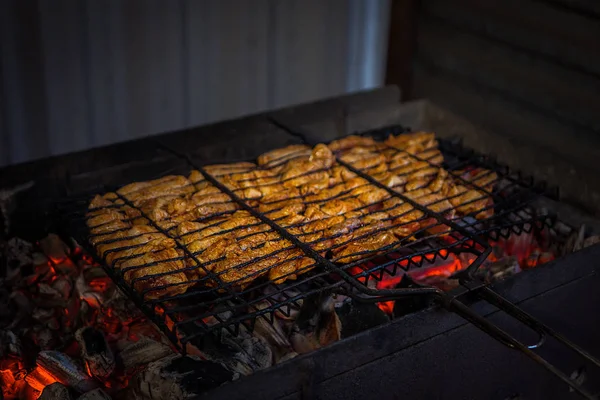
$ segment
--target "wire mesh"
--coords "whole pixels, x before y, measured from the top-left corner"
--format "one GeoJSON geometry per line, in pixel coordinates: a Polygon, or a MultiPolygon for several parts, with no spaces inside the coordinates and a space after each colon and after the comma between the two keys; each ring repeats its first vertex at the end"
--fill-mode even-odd
{"type": "MultiPolygon", "coordinates": [[[[244,162],[203,167],[190,157],[183,157],[192,169],[188,176],[170,175],[154,180],[127,185],[114,191],[80,199],[72,199],[60,210],[62,221],[68,221],[68,231],[101,261],[117,284],[184,350],[187,343],[208,333],[226,329],[236,336],[242,325],[251,330],[258,317],[272,318],[275,312],[287,314],[301,306],[302,300],[316,293],[348,288],[372,295],[385,292],[374,290],[368,282],[427,264],[454,254],[468,252],[474,256],[470,268],[476,268],[489,249],[483,239],[532,228],[542,220],[527,204],[540,192],[540,187],[503,167],[452,142],[438,141],[431,137],[416,147],[407,146],[402,135],[382,141],[368,139],[400,132],[400,127],[344,139],[353,145],[345,147],[339,141],[314,147],[298,145],[265,153],[254,163],[244,162]]],[[[430,288],[407,289],[407,295],[431,293],[430,288]]]]}

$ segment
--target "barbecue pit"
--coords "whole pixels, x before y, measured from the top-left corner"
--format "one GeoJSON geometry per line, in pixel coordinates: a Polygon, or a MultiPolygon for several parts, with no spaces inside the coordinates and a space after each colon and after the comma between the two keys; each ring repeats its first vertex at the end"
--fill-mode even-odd
{"type": "MultiPolygon", "coordinates": [[[[219,301],[222,296],[201,304],[204,314],[199,314],[197,302],[190,304],[149,301],[109,268],[112,280],[101,278],[116,293],[139,315],[133,319],[141,324],[142,336],[155,338],[151,345],[160,357],[145,364],[137,374],[113,375],[118,364],[136,358],[125,347],[112,354],[116,366],[98,364],[88,349],[84,337],[99,337],[92,332],[100,331],[107,342],[104,348],[115,347],[101,323],[83,324],[77,332],[80,360],[82,382],[100,382],[107,386],[140,392],[144,382],[152,381],[153,371],[160,375],[181,352],[189,362],[176,362],[178,367],[210,375],[212,384],[200,385],[193,379],[196,391],[231,394],[243,386],[275,399],[302,385],[306,393],[326,393],[336,385],[328,385],[326,377],[343,376],[338,364],[323,372],[312,370],[328,355],[362,339],[372,346],[383,337],[395,345],[368,355],[374,359],[389,357],[404,346],[414,351],[408,340],[397,341],[399,328],[408,329],[415,319],[432,312],[457,330],[460,325],[444,308],[465,317],[492,337],[519,349],[547,369],[551,369],[519,340],[489,324],[470,308],[476,298],[483,298],[524,321],[546,338],[556,336],[554,330],[530,320],[487,286],[505,275],[512,275],[520,269],[532,269],[497,285],[531,281],[534,273],[546,274],[550,269],[537,267],[556,258],[551,269],[557,270],[571,258],[593,254],[595,247],[567,256],[575,250],[594,243],[592,232],[580,231],[575,217],[557,218],[555,192],[484,155],[473,152],[456,141],[442,139],[440,144],[447,170],[458,171],[468,166],[493,171],[498,176],[493,195],[496,213],[486,221],[466,216],[450,220],[423,207],[422,211],[439,226],[450,226],[451,235],[437,234],[415,244],[407,243],[391,252],[373,255],[369,261],[340,266],[315,252],[276,223],[246,204],[201,166],[251,157],[228,154],[223,158],[191,151],[181,152],[183,134],[154,138],[140,146],[153,153],[151,157],[120,167],[76,173],[58,182],[54,176],[46,182],[56,186],[63,185],[61,196],[48,193],[47,223],[62,239],[52,236],[23,254],[43,260],[40,265],[49,270],[66,263],[77,270],[66,273],[75,275],[91,270],[101,271],[102,259],[93,260],[94,249],[86,246],[88,241],[81,222],[92,194],[130,182],[130,178],[141,180],[173,173],[187,173],[194,168],[244,209],[314,259],[324,269],[300,275],[296,281],[257,284],[244,293],[232,292],[230,302],[219,301]],[[274,338],[273,330],[285,333],[283,339],[291,340],[290,330],[303,339],[297,343],[276,347],[264,337],[274,338]],[[293,370],[294,378],[268,389],[259,381],[280,375],[293,370]],[[226,355],[221,345],[224,341],[238,353],[226,355]],[[210,392],[216,385],[234,378],[238,379],[210,392]],[[115,377],[122,382],[107,384],[115,377]],[[349,332],[343,330],[355,325],[359,326],[349,332]],[[343,307],[353,309],[344,315],[343,307]],[[185,317],[179,311],[186,306],[185,317]],[[119,175],[125,169],[129,175],[119,175]]],[[[316,144],[314,130],[297,124],[283,111],[279,117],[272,115],[250,125],[268,126],[279,142],[316,144]]],[[[570,382],[579,391],[587,390],[574,381],[591,382],[568,369],[552,376],[568,394],[570,382]]],[[[32,364],[19,369],[27,371],[45,367],[60,356],[49,343],[47,351],[32,364]]],[[[338,163],[380,189],[387,188],[367,174],[338,159],[338,163]]],[[[62,278],[59,274],[41,271],[36,279],[51,287],[62,278]]],[[[400,132],[405,126],[396,125],[364,134],[377,137],[400,132]]],[[[368,367],[369,361],[347,357],[351,374],[368,367]]],[[[33,374],[31,388],[40,392],[51,382],[33,374]]],[[[79,288],[79,298],[88,305],[97,302],[97,296],[79,288]]],[[[539,295],[546,290],[539,287],[522,291],[519,301],[539,295]]],[[[364,123],[381,111],[382,107],[362,114],[364,123]]],[[[342,115],[347,131],[349,122],[362,119],[351,114],[342,115]]],[[[10,223],[21,225],[23,211],[17,211],[10,223]]],[[[258,153],[271,148],[260,143],[249,149],[258,153]]],[[[571,276],[571,281],[590,273],[590,269],[571,276]]],[[[228,132],[226,124],[206,129],[228,132]]],[[[121,318],[116,322],[131,329],[129,320],[121,318]]],[[[31,199],[18,203],[17,195],[14,200],[21,210],[31,199]]],[[[128,336],[124,339],[130,347],[138,343],[128,336]]],[[[171,376],[178,389],[187,386],[171,376]]],[[[579,347],[569,342],[566,347],[580,351],[579,347]]],[[[344,358],[338,354],[335,363],[343,363],[344,358]]],[[[427,337],[427,330],[421,330],[421,337],[427,337]]],[[[95,347],[105,342],[97,338],[95,347]]],[[[105,288],[92,293],[104,294],[105,288]]],[[[101,359],[112,357],[103,353],[101,359]]]]}

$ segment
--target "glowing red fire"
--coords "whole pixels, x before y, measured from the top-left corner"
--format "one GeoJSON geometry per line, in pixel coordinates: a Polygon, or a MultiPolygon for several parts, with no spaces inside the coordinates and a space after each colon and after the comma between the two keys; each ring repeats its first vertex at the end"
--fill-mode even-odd
{"type": "MultiPolygon", "coordinates": [[[[136,342],[143,337],[164,343],[162,336],[152,324],[134,307],[117,295],[113,282],[94,261],[77,246],[71,251],[55,236],[38,244],[39,251],[31,269],[25,268],[14,279],[12,290],[27,298],[26,302],[34,307],[33,320],[37,327],[16,332],[21,344],[24,339],[29,339],[38,350],[53,350],[58,346],[62,354],[74,361],[84,374],[97,380],[106,391],[116,393],[127,386],[130,376],[122,371],[103,378],[94,375],[87,359],[82,357],[82,347],[73,335],[77,330],[86,327],[94,328],[103,333],[109,347],[113,349],[121,348],[131,342],[136,342]]],[[[0,357],[0,375],[1,399],[37,399],[48,385],[58,382],[68,385],[61,378],[41,365],[38,358],[30,361],[34,366],[27,366],[24,357],[19,353],[8,353],[0,357]]]]}
{"type": "MultiPolygon", "coordinates": [[[[457,256],[444,248],[436,253],[430,253],[421,256],[417,256],[399,261],[397,270],[395,274],[387,273],[395,269],[390,267],[386,268],[386,272],[376,277],[375,271],[376,263],[370,262],[360,266],[352,268],[350,272],[362,283],[368,282],[369,286],[379,289],[388,289],[397,287],[405,275],[409,275],[412,281],[426,285],[431,285],[446,289],[455,287],[457,283],[449,283],[450,277],[457,272],[466,268],[473,262],[475,255],[463,254],[457,256]],[[410,269],[410,265],[422,265],[422,267],[410,269]],[[370,270],[374,272],[367,274],[370,270]]],[[[532,233],[522,233],[518,235],[514,234],[507,239],[502,238],[497,241],[490,241],[493,250],[481,267],[480,270],[506,262],[514,260],[519,270],[533,268],[539,265],[550,261],[555,258],[554,254],[541,246],[532,233]]],[[[388,315],[393,315],[395,301],[378,302],[378,307],[388,315]]],[[[444,239],[453,243],[453,239],[448,236],[444,239]]]]}

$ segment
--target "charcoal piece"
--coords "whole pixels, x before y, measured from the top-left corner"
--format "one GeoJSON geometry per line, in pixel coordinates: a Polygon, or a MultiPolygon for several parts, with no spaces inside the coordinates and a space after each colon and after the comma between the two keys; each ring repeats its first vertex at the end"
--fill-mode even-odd
{"type": "Polygon", "coordinates": [[[57,351],[41,351],[38,356],[37,362],[38,366],[44,369],[58,381],[62,382],[80,393],[85,393],[98,387],[98,383],[83,371],[75,361],[65,354],[57,351]]]}
{"type": "Polygon", "coordinates": [[[342,325],[341,338],[346,338],[371,328],[375,327],[384,323],[389,322],[389,317],[374,303],[364,303],[356,301],[344,303],[341,307],[335,308],[342,325]]]}
{"type": "Polygon", "coordinates": [[[9,268],[6,272],[9,279],[18,273],[20,268],[31,265],[32,261],[32,256],[33,245],[30,243],[16,237],[8,240],[6,248],[7,250],[7,263],[9,268]]]}
{"type": "Polygon", "coordinates": [[[173,350],[168,346],[162,343],[160,343],[149,338],[144,337],[136,342],[132,342],[119,353],[118,356],[126,372],[132,371],[139,366],[145,365],[149,363],[173,354],[173,350]]]}
{"type": "Polygon", "coordinates": [[[233,379],[233,374],[218,363],[202,360],[194,356],[172,355],[151,363],[146,368],[135,375],[130,382],[131,394],[128,398],[142,399],[147,398],[184,399],[205,392],[233,379]]]}
{"type": "Polygon", "coordinates": [[[68,299],[71,295],[73,286],[71,280],[66,277],[61,277],[57,279],[52,283],[52,288],[56,291],[61,295],[64,300],[68,299]]]}
{"type": "Polygon", "coordinates": [[[293,325],[290,336],[290,341],[295,351],[300,354],[309,352],[325,346],[341,339],[342,324],[335,310],[335,302],[331,294],[320,293],[308,297],[304,300],[296,320],[293,325]]]}
{"type": "Polygon", "coordinates": [[[22,353],[22,348],[20,339],[13,332],[9,330],[0,331],[0,358],[10,355],[21,357],[22,353]]]}
{"type": "Polygon", "coordinates": [[[43,350],[47,350],[53,348],[57,345],[57,340],[53,331],[47,328],[44,328],[35,333],[34,338],[35,342],[39,348],[43,350]]]}
{"type": "Polygon", "coordinates": [[[106,393],[105,391],[100,388],[99,388],[92,390],[76,398],[78,399],[75,400],[111,400],[111,396],[106,393]]]}
{"type": "Polygon", "coordinates": [[[114,372],[116,363],[113,353],[108,344],[103,333],[95,328],[89,327],[79,329],[74,335],[81,348],[81,356],[85,361],[89,371],[92,376],[102,379],[106,379],[114,372]]]}
{"type": "Polygon", "coordinates": [[[40,396],[37,400],[69,400],[72,398],[67,387],[60,383],[56,382],[49,385],[45,387],[40,396]]]}
{"type": "Polygon", "coordinates": [[[55,234],[50,234],[39,242],[40,247],[46,256],[50,257],[54,263],[60,262],[66,259],[68,254],[69,250],[68,246],[55,234]]]}
{"type": "Polygon", "coordinates": [[[240,330],[239,334],[233,336],[228,330],[222,330],[217,336],[210,334],[198,339],[194,344],[202,351],[205,356],[211,360],[222,364],[230,370],[243,375],[248,375],[256,371],[268,368],[273,364],[273,353],[271,348],[263,338],[253,336],[245,330],[240,330]]]}

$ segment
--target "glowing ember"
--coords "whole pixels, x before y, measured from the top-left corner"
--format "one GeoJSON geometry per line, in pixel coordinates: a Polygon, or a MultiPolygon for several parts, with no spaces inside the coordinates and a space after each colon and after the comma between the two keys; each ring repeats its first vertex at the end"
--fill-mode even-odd
{"type": "MultiPolygon", "coordinates": [[[[98,330],[105,338],[106,345],[116,354],[128,345],[142,339],[165,344],[170,343],[114,285],[103,269],[77,246],[72,251],[57,237],[52,235],[37,244],[41,252],[23,255],[34,261],[33,265],[22,264],[16,274],[5,284],[6,289],[13,291],[17,307],[23,309],[21,313],[17,312],[7,322],[1,321],[3,329],[0,333],[9,332],[15,344],[7,349],[0,348],[0,385],[3,399],[37,399],[46,386],[56,382],[69,386],[69,372],[78,369],[93,383],[93,375],[101,381],[97,383],[112,395],[125,389],[131,376],[120,370],[101,378],[92,374],[90,367],[93,355],[83,355],[83,348],[74,337],[74,333],[84,327],[91,327],[98,330]],[[36,351],[60,349],[63,359],[75,364],[59,366],[55,372],[64,376],[57,376],[42,366],[38,355],[36,363],[36,351]]],[[[98,348],[96,344],[91,343],[89,349],[98,348]]],[[[66,362],[59,358],[57,362],[66,362]]]]}
{"type": "MultiPolygon", "coordinates": [[[[376,269],[377,263],[369,262],[361,266],[352,268],[349,272],[356,276],[362,283],[378,289],[391,289],[396,287],[401,283],[404,276],[408,275],[414,283],[430,286],[436,286],[443,290],[451,290],[459,284],[451,278],[455,273],[468,267],[475,259],[474,255],[467,253],[462,253],[458,256],[442,248],[437,254],[431,253],[402,260],[393,266],[388,266],[383,274],[376,269]],[[413,267],[420,264],[420,268],[413,267]]],[[[543,249],[534,233],[523,233],[519,235],[513,234],[507,239],[501,239],[489,242],[493,250],[477,272],[478,277],[488,282],[500,279],[525,269],[533,268],[541,264],[551,261],[555,258],[553,252],[543,249]]],[[[393,315],[395,301],[378,302],[378,307],[388,315],[393,315]]],[[[450,243],[456,242],[450,236],[446,236],[445,240],[450,243]]]]}

